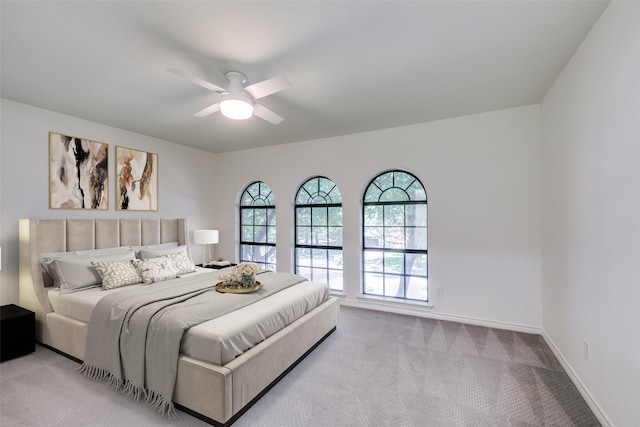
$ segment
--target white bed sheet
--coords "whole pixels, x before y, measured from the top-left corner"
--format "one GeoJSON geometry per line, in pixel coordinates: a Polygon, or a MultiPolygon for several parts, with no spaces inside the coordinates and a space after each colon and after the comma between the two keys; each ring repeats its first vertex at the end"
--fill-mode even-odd
{"type": "MultiPolygon", "coordinates": [[[[330,297],[328,284],[306,281],[281,291],[256,303],[190,328],[183,337],[180,353],[222,366],[323,303],[330,297]]],[[[110,293],[133,288],[129,287],[102,291],[100,287],[61,295],[57,289],[49,290],[48,296],[54,311],[59,314],[88,323],[93,309],[99,300],[110,293]]],[[[195,274],[207,274],[200,269],[195,274]]]]}

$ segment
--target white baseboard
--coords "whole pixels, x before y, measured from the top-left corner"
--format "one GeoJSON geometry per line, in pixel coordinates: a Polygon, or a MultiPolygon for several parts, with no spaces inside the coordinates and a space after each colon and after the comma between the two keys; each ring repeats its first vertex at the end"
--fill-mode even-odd
{"type": "Polygon", "coordinates": [[[392,304],[387,302],[377,301],[375,299],[369,300],[361,299],[357,300],[339,299],[340,305],[353,307],[394,313],[455,322],[500,329],[510,330],[520,332],[537,334],[541,334],[541,329],[537,327],[489,320],[475,318],[462,316],[433,313],[429,307],[415,306],[408,304],[392,304]]]}
{"type": "Polygon", "coordinates": [[[557,359],[576,387],[583,398],[603,427],[612,427],[613,423],[609,419],[596,401],[589,392],[586,386],[582,382],[579,377],[565,358],[553,341],[542,328],[541,335],[544,340],[552,351],[557,359]]]}

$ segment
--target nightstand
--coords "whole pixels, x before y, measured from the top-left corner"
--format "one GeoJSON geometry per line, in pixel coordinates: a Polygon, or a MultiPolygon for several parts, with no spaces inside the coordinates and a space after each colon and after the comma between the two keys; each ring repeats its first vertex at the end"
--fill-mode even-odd
{"type": "Polygon", "coordinates": [[[0,363],[35,351],[35,313],[13,304],[0,306],[0,363]]]}

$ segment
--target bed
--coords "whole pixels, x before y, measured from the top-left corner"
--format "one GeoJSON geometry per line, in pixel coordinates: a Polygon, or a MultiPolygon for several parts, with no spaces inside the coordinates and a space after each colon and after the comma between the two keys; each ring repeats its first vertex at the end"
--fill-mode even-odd
{"type": "MultiPolygon", "coordinates": [[[[300,360],[336,329],[338,318],[338,301],[329,295],[326,284],[306,281],[287,287],[273,294],[187,329],[180,342],[172,400],[176,407],[214,425],[230,425],[300,360]]],[[[19,224],[20,244],[20,305],[36,313],[36,341],[80,361],[84,361],[93,336],[88,337],[91,318],[98,305],[115,298],[126,300],[125,291],[133,295],[136,287],[150,289],[160,283],[148,286],[136,285],[106,290],[99,286],[70,292],[55,287],[42,265],[43,254],[81,253],[86,257],[102,256],[102,252],[113,248],[157,251],[164,246],[185,248],[190,260],[188,222],[186,218],[166,219],[21,219],[19,224]]],[[[161,283],[165,287],[176,287],[180,280],[196,283],[202,278],[214,284],[224,271],[199,268],[195,272],[161,283]]],[[[281,279],[282,273],[267,273],[256,277],[268,283],[281,279]]]]}

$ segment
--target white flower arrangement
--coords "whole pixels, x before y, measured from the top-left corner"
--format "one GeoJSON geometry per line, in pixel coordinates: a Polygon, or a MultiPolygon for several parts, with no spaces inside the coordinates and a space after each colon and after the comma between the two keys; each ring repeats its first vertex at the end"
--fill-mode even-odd
{"type": "Polygon", "coordinates": [[[221,275],[219,278],[225,288],[252,288],[255,284],[255,275],[260,271],[260,267],[256,264],[251,262],[242,262],[232,268],[231,273],[221,275]]]}

